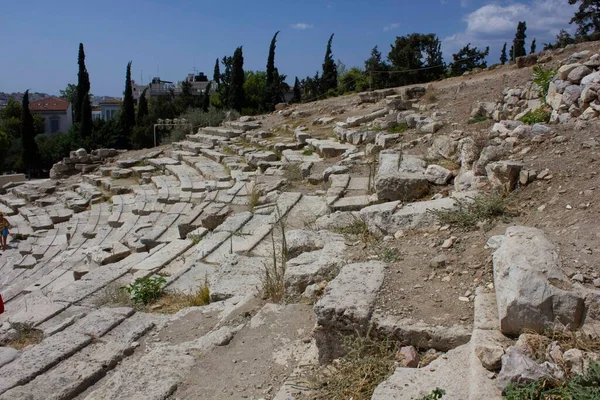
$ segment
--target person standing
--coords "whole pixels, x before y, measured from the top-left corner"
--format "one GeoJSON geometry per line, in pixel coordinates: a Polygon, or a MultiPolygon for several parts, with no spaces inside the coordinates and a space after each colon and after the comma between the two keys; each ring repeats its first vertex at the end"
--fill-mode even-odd
{"type": "Polygon", "coordinates": [[[9,229],[10,225],[8,221],[0,211],[0,240],[2,247],[3,251],[7,249],[7,238],[9,233],[9,229]]]}

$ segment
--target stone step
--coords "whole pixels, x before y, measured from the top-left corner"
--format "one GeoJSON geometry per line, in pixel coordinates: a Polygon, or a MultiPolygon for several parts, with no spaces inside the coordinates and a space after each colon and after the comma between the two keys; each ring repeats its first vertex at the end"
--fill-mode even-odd
{"type": "Polygon", "coordinates": [[[187,139],[194,142],[209,146],[212,148],[220,144],[228,143],[230,139],[219,136],[209,134],[199,133],[194,135],[187,135],[187,139]]]}
{"type": "Polygon", "coordinates": [[[206,148],[206,145],[197,142],[191,141],[183,141],[179,142],[175,142],[172,144],[173,148],[177,150],[181,150],[189,152],[195,155],[199,154],[202,150],[206,148]]]}
{"type": "Polygon", "coordinates": [[[210,135],[217,136],[229,139],[237,137],[243,134],[245,132],[241,130],[219,127],[207,127],[199,129],[205,134],[210,135]]]}
{"type": "Polygon", "coordinates": [[[240,131],[245,132],[253,130],[260,129],[261,125],[262,124],[258,121],[250,121],[246,122],[236,121],[227,121],[229,122],[225,122],[225,125],[230,128],[235,130],[239,130],[240,131]]]}
{"type": "Polygon", "coordinates": [[[137,277],[145,277],[157,272],[180,255],[182,254],[194,244],[192,240],[185,239],[183,240],[177,240],[170,243],[165,246],[151,256],[138,263],[131,268],[131,272],[137,277]]]}

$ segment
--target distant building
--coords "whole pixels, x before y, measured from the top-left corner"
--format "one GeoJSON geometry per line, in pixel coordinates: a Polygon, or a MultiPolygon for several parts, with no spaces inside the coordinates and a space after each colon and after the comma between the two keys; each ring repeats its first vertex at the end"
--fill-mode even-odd
{"type": "Polygon", "coordinates": [[[72,107],[69,101],[56,97],[50,97],[30,102],[29,107],[32,114],[38,114],[42,117],[44,124],[43,128],[46,133],[68,132],[72,124],[72,107]]]}
{"type": "Polygon", "coordinates": [[[121,100],[117,99],[107,99],[99,102],[100,114],[100,118],[106,120],[111,120],[115,119],[117,114],[121,108],[121,100]]]}
{"type": "Polygon", "coordinates": [[[176,83],[163,80],[159,77],[152,78],[151,83],[145,86],[137,84],[132,79],[132,85],[134,101],[137,102],[145,89],[148,89],[146,93],[147,98],[163,96],[172,93],[176,96],[180,94],[182,89],[182,83],[187,82],[191,83],[192,89],[192,94],[196,96],[202,96],[206,90],[209,84],[211,84],[211,93],[216,92],[216,82],[210,81],[204,73],[201,72],[197,74],[188,74],[184,81],[176,83]]]}
{"type": "Polygon", "coordinates": [[[97,120],[102,119],[102,115],[101,108],[98,106],[94,107],[92,107],[92,120],[97,120]]]}

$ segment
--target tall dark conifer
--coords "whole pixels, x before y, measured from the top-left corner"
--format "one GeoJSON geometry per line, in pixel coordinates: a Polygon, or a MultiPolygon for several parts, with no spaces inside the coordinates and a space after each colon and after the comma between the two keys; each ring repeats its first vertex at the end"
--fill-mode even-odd
{"type": "MultiPolygon", "coordinates": [[[[89,96],[90,88],[90,84],[89,75],[86,68],[85,61],[85,56],[84,47],[82,43],[79,44],[78,61],[78,75],[77,94],[76,103],[72,105],[74,110],[74,122],[81,122],[82,118],[82,110],[84,97],[89,96]]],[[[91,108],[90,110],[90,120],[91,118],[91,108]]]]}
{"type": "Polygon", "coordinates": [[[280,91],[277,85],[278,77],[278,71],[275,67],[275,53],[277,36],[281,32],[277,31],[274,35],[270,44],[269,53],[266,68],[266,88],[267,92],[265,100],[265,109],[270,111],[274,110],[275,104],[281,102],[280,95],[279,96],[280,91]]]}
{"type": "Polygon", "coordinates": [[[517,30],[513,43],[513,54],[511,58],[514,60],[519,57],[526,55],[525,41],[526,37],[526,21],[521,21],[518,23],[517,30]]]}
{"type": "Polygon", "coordinates": [[[507,43],[505,42],[502,49],[500,57],[500,61],[503,66],[508,60],[507,51],[507,43]]]}
{"type": "Polygon", "coordinates": [[[229,106],[240,113],[245,103],[244,83],[245,79],[243,65],[244,60],[243,57],[242,47],[240,46],[235,51],[232,60],[231,78],[230,97],[229,106]]]}
{"type": "Polygon", "coordinates": [[[135,125],[135,110],[131,78],[131,67],[132,61],[127,64],[124,96],[119,118],[121,133],[119,136],[117,146],[123,149],[130,147],[130,138],[132,130],[135,125]]]}
{"type": "Polygon", "coordinates": [[[30,177],[37,171],[39,164],[40,156],[38,147],[35,138],[36,134],[34,120],[29,108],[29,90],[27,90],[23,96],[22,105],[21,134],[22,145],[23,149],[22,158],[23,167],[24,169],[30,177]]]}
{"type": "Polygon", "coordinates": [[[136,121],[136,126],[140,126],[144,124],[144,119],[149,113],[148,106],[148,102],[146,98],[147,87],[142,93],[139,99],[138,103],[138,107],[136,121]]]}
{"type": "Polygon", "coordinates": [[[530,54],[535,54],[536,50],[536,39],[534,38],[531,44],[530,50],[530,54]]]}
{"type": "Polygon", "coordinates": [[[323,70],[320,85],[322,94],[326,93],[330,90],[336,90],[338,84],[337,67],[334,61],[332,53],[332,42],[334,35],[332,33],[328,41],[326,52],[323,64],[323,70]]]}
{"type": "Polygon", "coordinates": [[[81,118],[80,133],[82,138],[89,138],[92,136],[92,132],[93,128],[91,104],[88,92],[83,98],[81,108],[81,118]]]}
{"type": "Polygon", "coordinates": [[[205,90],[202,100],[202,107],[203,111],[207,112],[209,110],[210,104],[210,99],[212,87],[211,83],[209,82],[205,90]]]}
{"type": "Polygon", "coordinates": [[[216,61],[213,74],[213,79],[217,85],[219,85],[221,81],[220,65],[220,61],[217,57],[216,61]]]}
{"type": "Polygon", "coordinates": [[[301,94],[300,83],[298,77],[296,77],[293,89],[293,95],[292,102],[295,103],[299,103],[301,100],[301,94]]]}

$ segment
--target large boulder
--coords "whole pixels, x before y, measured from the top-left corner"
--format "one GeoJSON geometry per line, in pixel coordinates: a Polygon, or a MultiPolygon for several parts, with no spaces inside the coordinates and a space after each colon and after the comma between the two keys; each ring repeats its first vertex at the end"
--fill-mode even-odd
{"type": "Polygon", "coordinates": [[[592,73],[593,71],[585,65],[582,65],[575,68],[568,74],[567,78],[571,83],[575,84],[579,84],[584,77],[592,73]]]}
{"type": "Polygon", "coordinates": [[[429,183],[425,175],[425,163],[417,157],[404,155],[398,152],[392,151],[381,151],[379,159],[379,167],[375,182],[376,191],[379,200],[395,201],[396,200],[409,201],[417,199],[428,193],[429,189],[429,183]]]}
{"type": "Polygon", "coordinates": [[[522,164],[520,162],[510,161],[501,161],[488,164],[486,168],[487,177],[493,187],[501,188],[507,192],[510,192],[514,190],[519,180],[520,172],[522,168],[522,164]]]}
{"type": "Polygon", "coordinates": [[[509,335],[516,335],[528,330],[542,332],[557,322],[575,329],[581,325],[584,313],[584,299],[582,295],[573,291],[571,283],[561,270],[558,255],[553,244],[547,239],[542,231],[535,228],[518,226],[508,227],[501,246],[493,254],[494,281],[500,322],[502,332],[509,335]]]}

